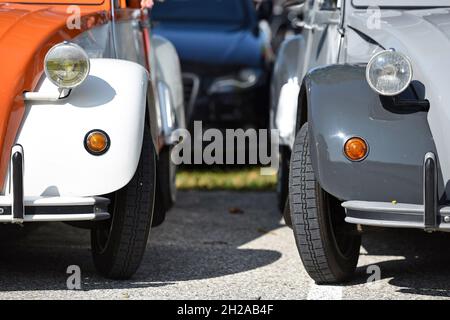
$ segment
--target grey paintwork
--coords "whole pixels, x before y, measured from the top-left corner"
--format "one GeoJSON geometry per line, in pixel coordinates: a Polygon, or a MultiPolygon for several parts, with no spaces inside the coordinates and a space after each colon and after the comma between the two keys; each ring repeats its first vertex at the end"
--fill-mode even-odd
{"type": "Polygon", "coordinates": [[[444,58],[450,51],[450,9],[443,8],[439,9],[432,9],[408,11],[404,10],[382,10],[382,19],[381,28],[371,32],[367,25],[367,10],[354,10],[348,14],[348,24],[366,34],[370,34],[371,38],[385,48],[393,48],[404,53],[409,56],[412,62],[414,71],[414,79],[423,83],[424,87],[424,97],[430,101],[431,107],[428,117],[428,121],[438,152],[443,177],[446,185],[450,179],[450,145],[448,141],[448,128],[450,121],[450,108],[447,107],[450,100],[450,90],[448,90],[448,76],[450,72],[450,61],[444,58]]]}
{"type": "MultiPolygon", "coordinates": [[[[434,151],[438,154],[440,169],[440,195],[445,187],[449,192],[450,168],[450,147],[447,136],[447,129],[450,122],[450,109],[447,104],[450,99],[447,77],[450,72],[450,60],[444,58],[450,50],[450,8],[399,9],[391,8],[381,10],[380,28],[370,23],[374,11],[352,7],[351,0],[342,1],[344,7],[333,11],[340,19],[328,11],[320,10],[319,1],[315,1],[303,23],[308,27],[302,34],[306,48],[299,46],[296,51],[291,48],[288,55],[280,55],[278,64],[285,64],[280,70],[292,64],[297,71],[297,79],[308,79],[305,83],[308,93],[308,118],[314,146],[313,161],[320,182],[326,190],[344,200],[389,201],[394,200],[412,203],[422,203],[422,178],[421,169],[425,152],[434,151]],[[387,48],[394,48],[410,57],[414,70],[414,82],[421,84],[416,87],[420,96],[429,100],[431,105],[430,111],[404,115],[392,113],[382,107],[379,97],[367,85],[362,67],[357,68],[348,64],[366,64],[373,54],[387,48]],[[351,164],[342,154],[343,139],[352,135],[362,136],[369,142],[370,152],[366,161],[351,164]],[[342,35],[337,42],[330,30],[336,30],[342,35]],[[337,65],[332,67],[313,70],[315,66],[337,65]],[[303,65],[293,64],[294,60],[300,61],[303,65]],[[306,58],[302,55],[306,49],[306,58]],[[326,15],[330,19],[327,24],[326,15]],[[341,133],[344,138],[338,138],[341,133]]],[[[284,73],[275,73],[272,85],[280,87],[286,82],[284,73]]],[[[285,107],[278,103],[279,99],[275,96],[272,105],[274,117],[285,107]]],[[[296,110],[282,110],[284,114],[296,114],[305,105],[296,105],[296,110]]],[[[279,88],[272,88],[273,94],[279,92],[279,88]]],[[[283,140],[289,142],[294,141],[292,137],[283,140]]],[[[291,126],[291,132],[295,135],[295,129],[291,126]]],[[[308,6],[313,1],[307,1],[308,6]]]]}
{"type": "MultiPolygon", "coordinates": [[[[427,112],[417,112],[401,114],[388,111],[380,98],[369,86],[365,80],[365,66],[335,65],[317,69],[307,75],[305,82],[308,105],[308,120],[311,143],[311,154],[313,167],[319,182],[326,191],[343,200],[356,200],[421,204],[423,199],[422,176],[424,155],[428,152],[435,152],[434,142],[426,118],[427,112]],[[344,156],[343,147],[346,140],[355,136],[363,137],[371,148],[366,159],[360,162],[351,162],[344,156]]],[[[443,191],[442,183],[440,183],[441,195],[443,191]]]]}

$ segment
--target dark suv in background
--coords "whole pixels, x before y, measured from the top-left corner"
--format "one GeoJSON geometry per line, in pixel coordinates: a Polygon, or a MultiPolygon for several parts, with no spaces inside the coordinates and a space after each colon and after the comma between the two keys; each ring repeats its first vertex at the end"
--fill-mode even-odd
{"type": "Polygon", "coordinates": [[[175,45],[181,60],[183,76],[186,113],[188,123],[192,124],[194,120],[201,120],[207,125],[231,128],[241,126],[248,126],[260,128],[268,126],[269,90],[271,59],[270,36],[260,26],[261,19],[269,19],[271,12],[267,6],[261,6],[258,13],[252,0],[167,0],[156,4],[152,11],[153,32],[168,39],[175,45]]]}

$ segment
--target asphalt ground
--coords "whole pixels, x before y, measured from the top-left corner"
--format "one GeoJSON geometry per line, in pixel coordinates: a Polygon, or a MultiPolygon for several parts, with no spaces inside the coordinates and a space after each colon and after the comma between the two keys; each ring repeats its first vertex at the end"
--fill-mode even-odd
{"type": "Polygon", "coordinates": [[[291,229],[285,225],[276,208],[276,197],[274,193],[184,191],[179,193],[177,205],[169,214],[165,223],[161,226],[152,230],[143,264],[133,279],[126,281],[113,281],[102,278],[96,272],[91,258],[89,231],[75,228],[60,223],[40,225],[22,238],[11,237],[0,229],[0,299],[409,299],[440,299],[450,297],[450,238],[449,234],[427,234],[421,231],[370,229],[364,236],[358,268],[353,281],[341,286],[316,286],[303,268],[297,251],[291,229]],[[69,276],[66,272],[70,265],[79,266],[81,271],[81,290],[68,290],[66,283],[69,276]]]}

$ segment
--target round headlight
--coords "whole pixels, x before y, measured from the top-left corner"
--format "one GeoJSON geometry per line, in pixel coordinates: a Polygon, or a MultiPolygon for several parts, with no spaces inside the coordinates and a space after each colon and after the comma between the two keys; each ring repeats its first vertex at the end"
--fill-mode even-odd
{"type": "Polygon", "coordinates": [[[369,84],[374,91],[381,95],[388,96],[394,96],[399,94],[405,90],[411,83],[413,75],[413,71],[411,63],[408,57],[401,53],[390,50],[377,53],[370,61],[367,66],[366,73],[366,77],[369,84]]]}
{"type": "Polygon", "coordinates": [[[244,69],[239,72],[239,77],[242,81],[250,83],[255,83],[258,77],[258,75],[256,71],[252,69],[244,69]]]}
{"type": "Polygon", "coordinates": [[[63,42],[52,47],[47,54],[44,61],[44,69],[47,76],[51,82],[60,88],[73,88],[81,84],[85,80],[89,73],[90,65],[89,58],[85,51],[79,46],[73,43],[63,42]]]}

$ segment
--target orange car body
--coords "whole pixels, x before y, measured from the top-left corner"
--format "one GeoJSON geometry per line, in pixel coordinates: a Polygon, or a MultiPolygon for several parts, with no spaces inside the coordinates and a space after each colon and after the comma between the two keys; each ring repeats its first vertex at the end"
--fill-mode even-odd
{"type": "MultiPolygon", "coordinates": [[[[126,0],[0,0],[0,224],[24,224],[30,222],[68,222],[73,225],[91,229],[93,261],[101,274],[111,278],[128,278],[137,270],[145,250],[146,241],[150,228],[163,222],[166,212],[175,200],[175,166],[168,155],[173,145],[172,134],[177,128],[185,128],[183,90],[179,60],[174,46],[164,38],[150,35],[147,11],[127,6],[126,0]]],[[[140,4],[130,1],[135,6],[140,4]]]]}
{"type": "Polygon", "coordinates": [[[75,3],[61,4],[68,1],[57,2],[48,0],[30,1],[30,5],[17,1],[1,1],[0,3],[0,102],[0,182],[5,181],[11,148],[14,142],[24,114],[24,102],[22,96],[23,92],[34,90],[43,73],[43,63],[45,55],[52,46],[65,40],[69,40],[81,33],[99,24],[103,24],[111,19],[110,10],[110,2],[103,0],[77,0],[81,14],[81,29],[68,29],[67,22],[72,13],[69,7],[75,3]]]}

